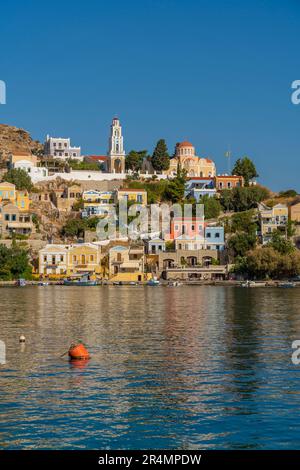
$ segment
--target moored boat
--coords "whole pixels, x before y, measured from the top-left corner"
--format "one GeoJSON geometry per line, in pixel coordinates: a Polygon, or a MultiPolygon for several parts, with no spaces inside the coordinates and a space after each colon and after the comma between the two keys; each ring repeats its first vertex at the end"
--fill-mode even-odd
{"type": "Polygon", "coordinates": [[[278,287],[283,288],[292,288],[296,287],[296,284],[293,282],[282,282],[278,284],[278,287]]]}
{"type": "Polygon", "coordinates": [[[154,277],[147,282],[147,286],[156,286],[160,285],[160,281],[155,277],[154,277]]]}
{"type": "Polygon", "coordinates": [[[251,288],[254,287],[264,287],[266,286],[266,282],[262,281],[251,281],[247,280],[247,281],[241,283],[241,287],[251,288]]]}
{"type": "Polygon", "coordinates": [[[68,286],[95,286],[99,285],[99,284],[98,280],[91,280],[89,274],[85,274],[83,275],[78,275],[70,277],[66,279],[64,279],[63,285],[68,286]]]}

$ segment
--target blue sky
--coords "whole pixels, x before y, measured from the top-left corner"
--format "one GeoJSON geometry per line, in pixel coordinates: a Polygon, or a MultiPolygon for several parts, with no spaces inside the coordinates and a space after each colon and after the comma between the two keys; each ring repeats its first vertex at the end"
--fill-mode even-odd
{"type": "Polygon", "coordinates": [[[230,144],[234,158],[247,155],[254,160],[261,176],[260,181],[275,190],[293,188],[300,192],[299,172],[300,168],[300,107],[291,103],[291,82],[300,78],[299,28],[300,6],[299,0],[198,0],[56,1],[13,1],[0,4],[0,38],[1,42],[0,79],[5,81],[7,86],[7,105],[0,105],[0,122],[23,127],[39,140],[44,140],[45,135],[70,136],[74,145],[81,145],[84,154],[106,154],[110,121],[116,114],[123,124],[126,149],[147,149],[151,153],[158,139],[165,138],[171,153],[177,141],[188,140],[194,144],[198,155],[209,156],[216,161],[218,173],[226,171],[227,165],[224,154],[230,144]]]}

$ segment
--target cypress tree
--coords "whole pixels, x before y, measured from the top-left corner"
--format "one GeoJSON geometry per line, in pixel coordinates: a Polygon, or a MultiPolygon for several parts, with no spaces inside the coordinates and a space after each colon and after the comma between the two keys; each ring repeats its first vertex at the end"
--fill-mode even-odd
{"type": "Polygon", "coordinates": [[[166,143],[164,139],[160,139],[157,143],[157,144],[154,150],[151,161],[153,166],[154,170],[159,171],[168,170],[170,165],[170,159],[166,143]]]}

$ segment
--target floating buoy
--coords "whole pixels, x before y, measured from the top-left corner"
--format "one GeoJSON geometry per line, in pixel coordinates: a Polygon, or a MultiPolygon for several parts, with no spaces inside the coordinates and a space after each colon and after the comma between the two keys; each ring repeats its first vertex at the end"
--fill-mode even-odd
{"type": "Polygon", "coordinates": [[[24,335],[22,335],[24,334],[20,335],[19,340],[20,343],[25,343],[26,339],[24,335]]]}
{"type": "Polygon", "coordinates": [[[70,358],[73,359],[89,359],[90,357],[89,353],[85,347],[82,343],[78,343],[80,344],[72,344],[69,349],[68,353],[70,358]]]}

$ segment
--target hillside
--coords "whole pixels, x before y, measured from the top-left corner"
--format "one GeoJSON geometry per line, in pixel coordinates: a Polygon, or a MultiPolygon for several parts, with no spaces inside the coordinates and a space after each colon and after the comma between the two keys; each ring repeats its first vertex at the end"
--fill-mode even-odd
{"type": "Polygon", "coordinates": [[[0,162],[6,160],[10,153],[23,152],[32,152],[38,155],[43,149],[43,145],[39,141],[33,140],[31,136],[28,132],[23,129],[8,125],[4,124],[0,124],[0,162]]]}

